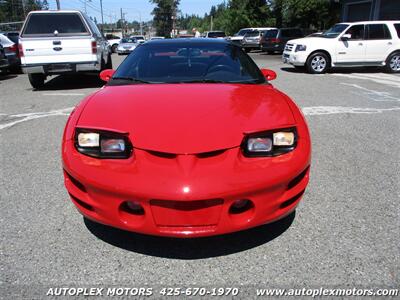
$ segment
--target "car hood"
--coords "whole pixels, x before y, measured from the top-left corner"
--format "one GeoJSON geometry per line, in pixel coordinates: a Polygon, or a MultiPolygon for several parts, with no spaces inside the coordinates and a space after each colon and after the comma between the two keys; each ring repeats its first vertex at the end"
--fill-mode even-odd
{"type": "Polygon", "coordinates": [[[269,85],[219,84],[136,84],[138,85],[106,86],[92,97],[84,109],[79,119],[77,127],[94,128],[128,133],[134,147],[154,151],[181,154],[200,153],[236,147],[240,145],[245,133],[261,131],[293,125],[294,119],[291,111],[285,99],[286,96],[269,85]]]}
{"type": "Polygon", "coordinates": [[[230,40],[241,40],[245,37],[243,36],[234,36],[230,37],[230,40]]]}
{"type": "Polygon", "coordinates": [[[288,41],[287,43],[300,44],[304,45],[308,45],[314,43],[319,42],[319,43],[331,40],[332,39],[317,37],[305,37],[303,38],[293,39],[288,41]]]}

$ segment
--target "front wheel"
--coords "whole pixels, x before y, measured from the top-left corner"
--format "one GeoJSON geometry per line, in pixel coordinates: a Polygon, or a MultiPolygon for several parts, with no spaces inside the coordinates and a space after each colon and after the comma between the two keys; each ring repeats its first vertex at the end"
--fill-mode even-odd
{"type": "Polygon", "coordinates": [[[113,44],[111,48],[112,52],[112,53],[116,53],[118,45],[117,44],[114,44],[114,46],[113,44]]]}
{"type": "Polygon", "coordinates": [[[392,73],[399,73],[400,71],[400,52],[396,52],[394,53],[390,54],[386,61],[386,65],[385,68],[387,72],[392,73]]]}
{"type": "Polygon", "coordinates": [[[306,63],[307,71],[312,74],[321,74],[325,73],[328,69],[330,65],[330,60],[328,56],[325,53],[321,52],[316,52],[309,56],[306,63]]]}
{"type": "Polygon", "coordinates": [[[40,89],[44,87],[45,77],[47,77],[43,74],[28,74],[29,81],[31,85],[34,89],[40,89]]]}

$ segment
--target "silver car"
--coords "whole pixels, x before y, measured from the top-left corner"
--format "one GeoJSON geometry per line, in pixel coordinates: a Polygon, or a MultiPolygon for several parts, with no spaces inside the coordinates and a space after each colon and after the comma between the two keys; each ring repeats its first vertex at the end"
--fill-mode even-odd
{"type": "Polygon", "coordinates": [[[134,38],[123,38],[119,44],[117,48],[117,51],[118,55],[128,54],[130,53],[140,44],[138,40],[134,38]]]}

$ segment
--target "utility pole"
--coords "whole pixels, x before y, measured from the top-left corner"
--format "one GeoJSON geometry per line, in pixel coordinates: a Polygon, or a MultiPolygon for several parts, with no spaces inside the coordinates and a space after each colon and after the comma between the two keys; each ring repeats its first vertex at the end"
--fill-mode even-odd
{"type": "Polygon", "coordinates": [[[101,15],[102,24],[101,28],[103,32],[104,30],[103,29],[104,25],[104,21],[103,10],[102,0],[100,0],[101,15]]]}
{"type": "Polygon", "coordinates": [[[214,30],[213,29],[213,17],[211,14],[211,18],[210,31],[214,30]]]}
{"type": "Polygon", "coordinates": [[[124,25],[124,17],[122,8],[120,8],[121,20],[121,24],[122,36],[124,36],[124,27],[123,29],[124,25]]]}
{"type": "Polygon", "coordinates": [[[57,7],[57,11],[58,10],[62,9],[60,7],[60,0],[56,0],[57,7]]]}

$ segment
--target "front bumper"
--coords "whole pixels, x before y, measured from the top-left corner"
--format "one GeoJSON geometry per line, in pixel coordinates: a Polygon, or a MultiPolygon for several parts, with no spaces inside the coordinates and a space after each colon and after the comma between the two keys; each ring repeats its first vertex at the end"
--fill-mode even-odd
{"type": "Polygon", "coordinates": [[[96,61],[91,61],[87,62],[74,62],[56,63],[34,64],[25,64],[21,66],[24,73],[28,74],[31,73],[54,74],[70,73],[81,72],[96,71],[100,71],[101,65],[96,61]]]}
{"type": "Polygon", "coordinates": [[[0,69],[8,68],[9,66],[8,60],[6,59],[0,59],[0,69]]]}
{"type": "Polygon", "coordinates": [[[241,47],[244,48],[256,49],[260,49],[260,44],[258,43],[241,43],[241,47]]]}
{"type": "Polygon", "coordinates": [[[261,45],[261,49],[264,51],[280,51],[280,52],[284,50],[284,45],[277,43],[274,44],[270,43],[266,44],[266,43],[261,45]]]}
{"type": "Polygon", "coordinates": [[[299,66],[304,66],[306,62],[307,58],[307,55],[305,51],[300,51],[296,52],[292,51],[284,51],[282,55],[282,59],[283,63],[292,64],[290,65],[299,66]]]}
{"type": "Polygon", "coordinates": [[[120,54],[129,54],[135,49],[117,49],[117,53],[120,54]]]}
{"type": "Polygon", "coordinates": [[[153,235],[181,237],[194,237],[216,235],[242,230],[278,220],[291,213],[300,201],[309,180],[310,144],[308,137],[303,138],[299,137],[298,146],[291,152],[277,157],[247,158],[242,155],[239,148],[230,149],[211,157],[199,157],[195,155],[180,155],[169,157],[137,149],[131,158],[124,160],[96,159],[81,154],[76,151],[72,140],[66,140],[63,145],[64,182],[73,202],[81,213],[88,218],[101,223],[126,230],[153,235]],[[230,208],[233,202],[239,199],[249,199],[254,206],[244,212],[235,214],[231,213],[230,208]],[[129,214],[124,209],[125,201],[138,201],[144,209],[144,215],[129,214]]]}

